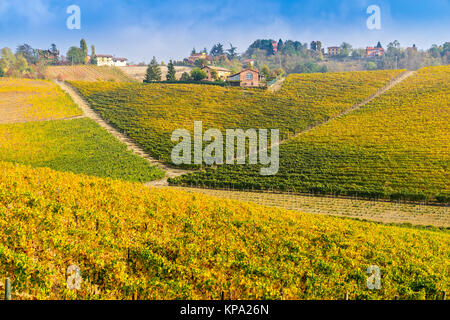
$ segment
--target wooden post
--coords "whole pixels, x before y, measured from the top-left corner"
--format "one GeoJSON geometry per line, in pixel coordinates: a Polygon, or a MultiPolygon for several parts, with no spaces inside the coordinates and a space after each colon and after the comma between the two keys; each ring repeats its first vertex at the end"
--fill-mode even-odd
{"type": "Polygon", "coordinates": [[[442,294],[442,300],[446,300],[446,291],[443,291],[442,294]]]}
{"type": "Polygon", "coordinates": [[[394,299],[396,300],[400,300],[398,294],[397,296],[396,294],[394,299]]]}
{"type": "Polygon", "coordinates": [[[282,281],[280,290],[281,300],[284,300],[283,283],[282,281]]]}
{"type": "Polygon", "coordinates": [[[221,295],[221,300],[224,300],[224,293],[222,290],[221,295]]]}
{"type": "Polygon", "coordinates": [[[345,300],[349,300],[349,293],[347,290],[344,297],[345,300]]]}
{"type": "Polygon", "coordinates": [[[12,300],[11,297],[11,282],[9,278],[6,278],[5,283],[5,300],[12,300]]]}

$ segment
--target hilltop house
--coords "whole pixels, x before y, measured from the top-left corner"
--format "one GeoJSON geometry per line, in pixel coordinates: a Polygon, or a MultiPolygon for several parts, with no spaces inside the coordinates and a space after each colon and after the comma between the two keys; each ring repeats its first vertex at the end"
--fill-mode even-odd
{"type": "Polygon", "coordinates": [[[124,58],[118,58],[114,57],[111,55],[104,55],[100,54],[95,56],[97,66],[125,66],[127,65],[126,62],[128,59],[124,58]]]}
{"type": "Polygon", "coordinates": [[[208,81],[212,81],[216,80],[214,77],[214,73],[216,73],[216,75],[217,79],[224,80],[226,80],[228,76],[232,75],[231,74],[231,71],[228,69],[220,67],[212,66],[206,66],[201,69],[206,72],[208,81]]]}
{"type": "Polygon", "coordinates": [[[212,57],[203,52],[201,53],[195,53],[193,54],[189,57],[184,59],[184,61],[188,63],[193,64],[198,60],[202,59],[207,61],[211,61],[213,60],[212,57]]]}
{"type": "Polygon", "coordinates": [[[336,56],[341,54],[341,48],[336,46],[332,46],[327,48],[328,52],[328,56],[336,56]]]}
{"type": "Polygon", "coordinates": [[[246,68],[239,72],[228,77],[228,79],[227,79],[231,85],[238,85],[244,87],[258,87],[260,86],[260,82],[262,77],[257,69],[250,69],[246,68]]]}
{"type": "Polygon", "coordinates": [[[383,48],[378,46],[376,47],[367,47],[366,50],[366,57],[376,57],[383,56],[385,52],[383,48]]]}

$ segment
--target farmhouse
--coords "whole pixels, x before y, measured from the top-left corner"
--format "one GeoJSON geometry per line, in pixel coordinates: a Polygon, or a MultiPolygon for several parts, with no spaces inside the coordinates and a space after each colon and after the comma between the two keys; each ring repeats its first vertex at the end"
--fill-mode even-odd
{"type": "Polygon", "coordinates": [[[243,87],[258,87],[260,86],[261,76],[257,69],[249,69],[247,68],[237,73],[230,76],[229,76],[227,80],[233,85],[239,85],[243,87]]]}
{"type": "Polygon", "coordinates": [[[114,57],[111,55],[105,55],[101,54],[95,56],[96,60],[98,66],[126,66],[126,61],[129,59],[123,58],[118,58],[114,57]]]}
{"type": "Polygon", "coordinates": [[[327,48],[328,52],[328,56],[335,56],[340,55],[341,51],[341,48],[336,46],[332,46],[327,48]]]}
{"type": "Polygon", "coordinates": [[[210,66],[206,66],[201,69],[206,72],[208,81],[213,81],[217,79],[224,80],[228,79],[226,78],[231,75],[231,71],[228,69],[220,67],[210,66]]]}

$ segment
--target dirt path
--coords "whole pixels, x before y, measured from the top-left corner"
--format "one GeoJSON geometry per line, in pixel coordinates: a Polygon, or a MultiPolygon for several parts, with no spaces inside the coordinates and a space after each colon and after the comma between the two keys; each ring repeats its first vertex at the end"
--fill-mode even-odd
{"type": "Polygon", "coordinates": [[[136,154],[145,159],[150,163],[160,168],[166,172],[166,176],[161,180],[153,181],[145,184],[147,185],[156,186],[164,186],[168,185],[167,178],[179,176],[189,172],[187,171],[170,167],[158,160],[153,158],[149,155],[139,146],[100,117],[97,113],[92,110],[88,104],[78,92],[73,87],[66,83],[54,80],[63,90],[69,94],[74,101],[82,110],[85,116],[97,122],[97,123],[120,141],[127,145],[128,149],[132,151],[136,154]]]}
{"type": "Polygon", "coordinates": [[[283,78],[278,80],[266,89],[270,92],[275,92],[279,91],[282,87],[282,85],[284,82],[286,78],[283,78]]]}

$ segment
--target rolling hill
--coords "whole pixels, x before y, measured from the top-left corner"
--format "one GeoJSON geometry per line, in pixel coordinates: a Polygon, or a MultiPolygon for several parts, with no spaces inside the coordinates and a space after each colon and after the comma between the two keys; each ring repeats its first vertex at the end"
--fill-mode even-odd
{"type": "Polygon", "coordinates": [[[0,162],[0,277],[8,276],[12,278],[14,299],[219,299],[223,292],[235,299],[281,299],[280,288],[283,284],[285,299],[341,299],[347,290],[352,299],[392,299],[396,294],[402,299],[435,299],[450,287],[447,271],[450,242],[449,231],[431,230],[394,226],[307,214],[214,198],[198,194],[190,194],[172,189],[149,189],[141,184],[116,181],[0,162]],[[66,271],[69,265],[79,266],[82,276],[81,291],[68,290],[66,283],[66,271]],[[382,276],[381,290],[368,290],[366,286],[367,268],[372,265],[379,266],[382,276]]]}
{"type": "Polygon", "coordinates": [[[170,180],[173,183],[189,185],[228,186],[245,189],[262,189],[342,195],[353,195],[396,199],[449,201],[450,197],[449,171],[450,159],[450,111],[448,102],[450,98],[450,66],[424,68],[390,90],[359,109],[315,128],[296,137],[280,146],[280,170],[275,176],[267,177],[259,176],[259,166],[224,165],[216,169],[209,168],[205,170],[170,180]]]}

